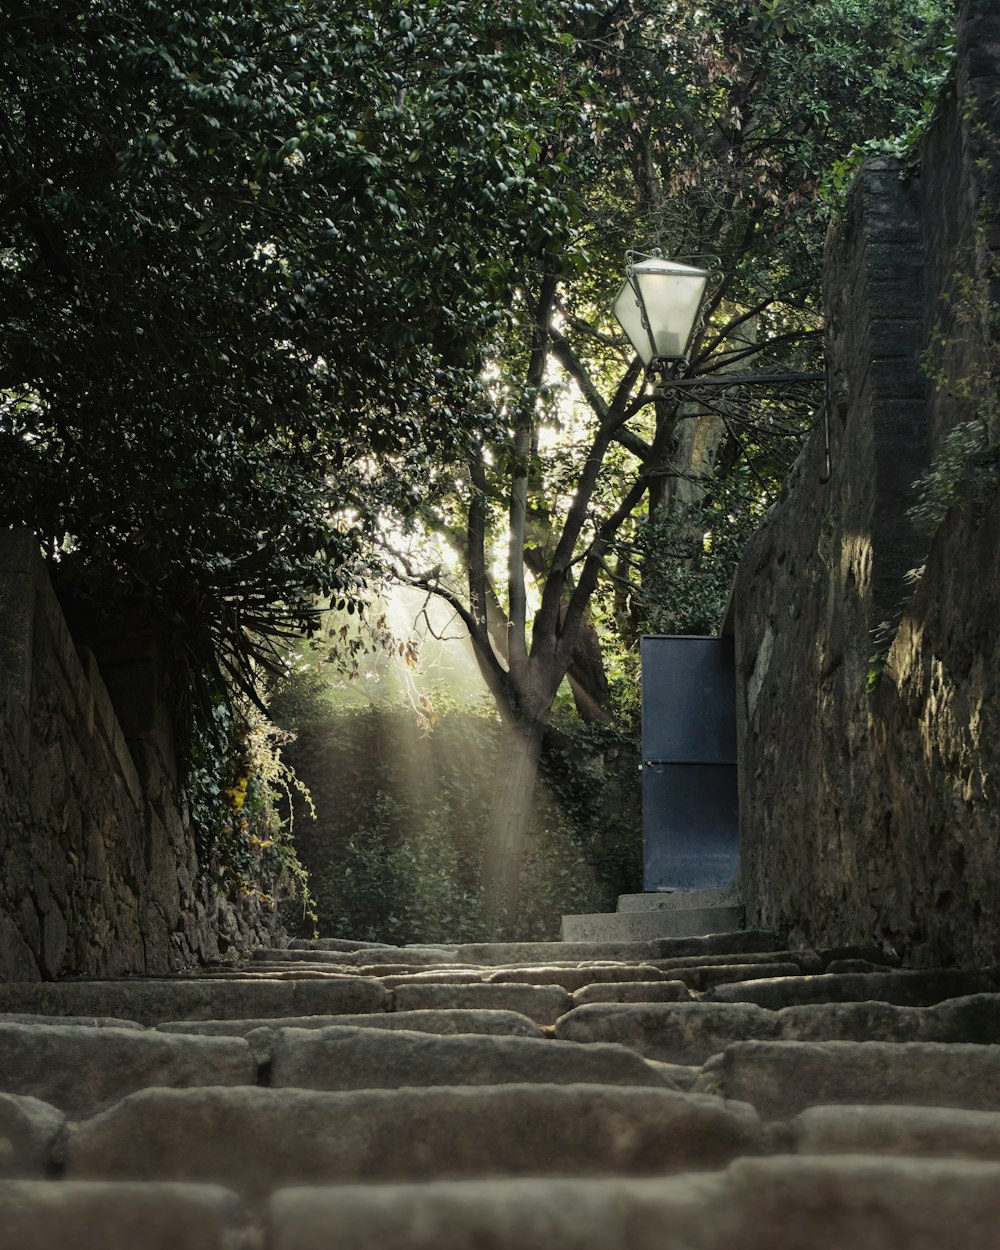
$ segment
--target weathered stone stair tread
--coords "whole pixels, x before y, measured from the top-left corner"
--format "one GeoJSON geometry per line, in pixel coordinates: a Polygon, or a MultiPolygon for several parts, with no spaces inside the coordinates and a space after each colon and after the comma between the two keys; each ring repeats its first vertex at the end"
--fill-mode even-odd
{"type": "Polygon", "coordinates": [[[129,978],[118,980],[89,980],[42,983],[0,983],[0,1007],[5,1011],[29,1012],[50,1015],[123,1015],[142,1024],[156,1024],[162,1020],[227,1016],[288,1016],[298,1014],[340,1014],[387,1010],[389,994],[377,980],[361,978],[285,981],[191,978],[161,979],[129,978]]]}
{"type": "Polygon", "coordinates": [[[593,1002],[625,1002],[632,1003],[655,1002],[675,1002],[691,1000],[692,994],[683,980],[663,980],[651,982],[632,981],[596,983],[592,981],[572,993],[573,1006],[593,1002]]]}
{"type": "Polygon", "coordinates": [[[747,981],[782,978],[802,978],[802,967],[796,962],[776,963],[766,964],[739,964],[703,965],[662,971],[662,975],[667,979],[683,980],[690,988],[699,991],[707,991],[720,984],[734,984],[747,981]]]}
{"type": "Polygon", "coordinates": [[[0,1090],[10,1094],[33,1095],[74,1117],[92,1116],[130,1093],[148,1086],[251,1085],[257,1081],[257,1064],[247,1043],[241,1038],[197,1037],[112,1028],[94,1029],[76,1026],[0,1024],[0,1090]]]}
{"type": "Polygon", "coordinates": [[[431,966],[445,967],[457,961],[455,955],[441,951],[427,951],[410,948],[387,948],[352,950],[331,950],[309,947],[269,948],[257,948],[253,953],[253,961],[271,963],[312,963],[318,965],[337,965],[346,967],[375,966],[384,967],[388,970],[403,967],[417,968],[431,966]]]}
{"type": "Polygon", "coordinates": [[[1000,993],[965,996],[924,1007],[907,1007],[873,1001],[810,1004],[773,1011],[747,1002],[722,1003],[711,1001],[670,1003],[642,1002],[583,1002],[556,1022],[555,1037],[566,1040],[620,1042],[649,1058],[685,1064],[699,1064],[734,1042],[748,1040],[821,1041],[858,1041],[881,1040],[895,1044],[914,1041],[991,1044],[1000,1040],[1000,993]]]}
{"type": "Polygon", "coordinates": [[[583,1085],[516,1085],[338,1092],[256,1088],[149,1089],[132,1095],[80,1126],[67,1143],[67,1176],[71,1179],[197,1180],[226,1185],[254,1201],[287,1184],[501,1175],[657,1173],[719,1167],[738,1155],[758,1152],[764,1130],[751,1107],[664,1089],[583,1085]]]}
{"type": "MultiPolygon", "coordinates": [[[[50,1174],[56,1150],[64,1132],[66,1119],[62,1112],[35,1096],[0,1093],[0,1143],[4,1144],[0,1152],[0,1179],[41,1178],[50,1174]]],[[[3,1233],[3,1225],[0,1221],[0,1237],[3,1233]]]]}
{"type": "Polygon", "coordinates": [[[542,1025],[550,1025],[572,1008],[572,997],[559,986],[512,983],[496,984],[481,983],[461,985],[410,984],[397,987],[392,992],[394,1009],[398,1011],[437,1008],[494,1008],[517,1011],[542,1025]]]}
{"type": "Polygon", "coordinates": [[[235,1250],[247,1225],[242,1203],[234,1193],[217,1186],[198,1184],[88,1182],[4,1181],[0,1183],[0,1246],[8,1250],[124,1250],[235,1250]]]}
{"type": "Polygon", "coordinates": [[[667,973],[678,972],[691,968],[708,968],[720,966],[747,966],[795,963],[803,973],[817,973],[825,970],[826,966],[818,953],[813,950],[769,950],[757,952],[726,952],[714,954],[679,955],[651,960],[652,965],[667,973]]]}
{"type": "Polygon", "coordinates": [[[595,984],[646,981],[658,981],[666,978],[659,969],[645,963],[627,964],[617,963],[613,964],[590,964],[579,966],[528,966],[499,969],[486,975],[486,981],[491,984],[526,983],[537,985],[557,985],[570,992],[595,984]]]}
{"type": "Polygon", "coordinates": [[[619,1045],[559,1043],[546,1039],[481,1035],[436,1036],[410,1031],[374,1031],[337,1026],[321,1030],[283,1029],[274,1034],[269,1083],[274,1087],[345,1090],[513,1084],[582,1084],[669,1087],[669,1078],[658,1072],[633,1051],[619,1045]]]}
{"type": "Polygon", "coordinates": [[[99,1028],[109,1027],[123,1029],[139,1030],[147,1027],[134,1020],[118,1017],[84,1015],[84,1016],[42,1014],[26,1012],[0,1012],[0,1024],[48,1024],[69,1025],[99,1028]]]}
{"type": "Polygon", "coordinates": [[[964,1108],[970,1110],[1000,1110],[1000,1046],[943,1043],[827,1042],[823,1043],[749,1041],[732,1043],[723,1053],[704,1065],[698,1084],[732,1099],[751,1101],[765,1120],[789,1119],[810,1106],[845,1103],[889,1104],[964,1108]]]}
{"type": "Polygon", "coordinates": [[[524,942],[465,944],[457,948],[457,961],[474,964],[549,963],[554,960],[604,960],[646,962],[678,956],[726,953],[740,953],[775,950],[778,944],[774,934],[766,931],[746,930],[698,937],[654,939],[636,942],[524,942]]]}
{"type": "Polygon", "coordinates": [[[801,1154],[885,1154],[899,1156],[967,1159],[985,1161],[1000,1161],[1000,1112],[941,1107],[856,1104],[818,1106],[806,1109],[791,1121],[788,1135],[790,1148],[801,1154]]]}
{"type": "Polygon", "coordinates": [[[997,977],[986,973],[944,969],[928,970],[897,970],[886,973],[866,973],[822,974],[719,985],[707,995],[718,1002],[748,1002],[773,1009],[814,1002],[837,1002],[875,1000],[910,1006],[925,1006],[956,996],[998,991],[997,977]]]}
{"type": "Polygon", "coordinates": [[[380,1013],[268,1018],[264,1017],[235,1020],[171,1021],[158,1024],[157,1029],[165,1032],[236,1036],[246,1036],[263,1029],[275,1030],[284,1027],[320,1029],[332,1026],[357,1027],[387,1030],[408,1030],[436,1034],[493,1034],[505,1036],[543,1037],[542,1027],[521,1013],[491,1008],[470,1009],[460,1008],[444,1008],[380,1013]]]}
{"type": "Polygon", "coordinates": [[[269,1212],[270,1250],[384,1250],[462,1250],[482,1246],[494,1250],[730,1250],[918,1250],[938,1250],[959,1245],[965,1250],[994,1250],[1000,1198],[1000,1164],[845,1156],[824,1158],[739,1159],[722,1172],[651,1179],[531,1179],[448,1181],[414,1184],[290,1188],[274,1195],[269,1212]]]}

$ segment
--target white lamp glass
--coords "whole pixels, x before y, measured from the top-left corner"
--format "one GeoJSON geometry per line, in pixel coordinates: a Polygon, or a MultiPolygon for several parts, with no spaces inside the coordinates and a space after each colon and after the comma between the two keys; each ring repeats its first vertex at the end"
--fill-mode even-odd
{"type": "Polygon", "coordinates": [[[623,285],[613,305],[614,314],[637,353],[648,368],[654,360],[680,361],[685,359],[709,277],[708,271],[658,257],[647,257],[633,264],[630,276],[623,285]]]}

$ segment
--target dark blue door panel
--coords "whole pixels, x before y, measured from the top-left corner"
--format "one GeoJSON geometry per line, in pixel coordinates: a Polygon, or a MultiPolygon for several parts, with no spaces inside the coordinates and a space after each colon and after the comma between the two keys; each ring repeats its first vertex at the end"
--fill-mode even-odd
{"type": "Polygon", "coordinates": [[[732,637],[646,636],[641,640],[642,686],[644,891],[666,888],[721,888],[730,884],[738,871],[739,849],[736,749],[734,644],[732,637]]]}

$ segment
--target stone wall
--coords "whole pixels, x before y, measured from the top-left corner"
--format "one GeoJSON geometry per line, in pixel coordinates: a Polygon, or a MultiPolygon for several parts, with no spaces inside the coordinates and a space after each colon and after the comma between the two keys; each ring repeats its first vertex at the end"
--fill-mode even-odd
{"type": "Polygon", "coordinates": [[[104,975],[173,970],[269,939],[274,917],[259,913],[251,902],[232,905],[199,882],[194,842],[171,762],[154,735],[126,739],[92,652],[75,648],[33,537],[25,531],[0,532],[0,980],[40,980],[70,974],[104,975]]]}
{"type": "Polygon", "coordinates": [[[974,417],[977,403],[996,382],[996,345],[987,302],[1000,296],[991,257],[1000,247],[996,209],[1000,199],[1000,14],[992,0],[973,0],[960,16],[957,82],[922,149],[921,176],[905,177],[892,159],[869,161],[852,190],[845,221],[828,243],[827,287],[833,473],[824,485],[822,434],[807,446],[779,503],[747,549],[736,585],[737,680],[740,723],[742,870],[748,925],[775,926],[795,940],[826,944],[875,941],[917,964],[995,962],[1000,934],[1000,508],[996,493],[952,506],[930,539],[907,517],[915,482],[936,461],[949,429],[974,417]]]}

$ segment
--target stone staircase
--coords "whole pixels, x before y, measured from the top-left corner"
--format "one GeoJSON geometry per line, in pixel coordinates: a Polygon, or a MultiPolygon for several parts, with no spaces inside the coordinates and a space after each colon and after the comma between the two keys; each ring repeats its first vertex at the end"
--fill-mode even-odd
{"type": "Polygon", "coordinates": [[[182,976],[0,985],[0,1250],[645,1250],[939,1250],[1000,1246],[1000,979],[992,972],[893,969],[876,950],[779,950],[770,934],[741,931],[678,940],[391,947],[329,940],[257,952],[254,960],[182,976]]]}

